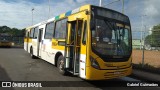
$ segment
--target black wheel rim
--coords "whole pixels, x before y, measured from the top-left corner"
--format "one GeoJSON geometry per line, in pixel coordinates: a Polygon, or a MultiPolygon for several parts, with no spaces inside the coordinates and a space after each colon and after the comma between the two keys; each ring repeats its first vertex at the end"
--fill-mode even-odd
{"type": "Polygon", "coordinates": [[[62,58],[59,63],[59,70],[62,72],[64,69],[64,62],[62,58]]]}

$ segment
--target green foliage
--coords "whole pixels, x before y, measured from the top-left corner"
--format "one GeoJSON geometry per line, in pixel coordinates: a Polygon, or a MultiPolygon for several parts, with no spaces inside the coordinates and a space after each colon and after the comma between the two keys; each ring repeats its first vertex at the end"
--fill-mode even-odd
{"type": "Polygon", "coordinates": [[[14,36],[18,36],[23,37],[25,33],[25,29],[23,29],[11,28],[7,26],[0,26],[0,33],[6,33],[10,34],[14,36]]]}
{"type": "Polygon", "coordinates": [[[155,26],[154,26],[152,30],[152,34],[147,36],[145,39],[145,43],[151,45],[153,47],[160,47],[160,24],[155,26]]]}
{"type": "Polygon", "coordinates": [[[155,30],[160,29],[160,24],[155,26],[154,25],[153,30],[155,30]]]}

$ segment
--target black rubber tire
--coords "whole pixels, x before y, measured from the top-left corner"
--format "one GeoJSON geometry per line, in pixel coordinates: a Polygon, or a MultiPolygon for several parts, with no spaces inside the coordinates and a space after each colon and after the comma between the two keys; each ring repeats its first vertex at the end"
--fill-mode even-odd
{"type": "Polygon", "coordinates": [[[30,48],[30,54],[32,59],[36,59],[37,57],[33,55],[33,50],[34,49],[30,48]]]}
{"type": "Polygon", "coordinates": [[[57,63],[57,67],[60,74],[65,75],[67,75],[68,72],[64,69],[64,58],[61,54],[61,56],[59,56],[57,63]]]}

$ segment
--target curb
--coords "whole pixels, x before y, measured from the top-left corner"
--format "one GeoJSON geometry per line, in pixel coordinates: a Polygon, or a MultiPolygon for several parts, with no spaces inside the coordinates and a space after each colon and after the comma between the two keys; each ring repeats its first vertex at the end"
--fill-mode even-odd
{"type": "Polygon", "coordinates": [[[137,64],[132,64],[133,68],[134,69],[148,72],[158,74],[160,75],[160,68],[156,68],[152,66],[146,65],[145,64],[143,68],[141,65],[137,64]]]}
{"type": "Polygon", "coordinates": [[[133,72],[131,76],[141,79],[143,81],[160,81],[160,75],[158,74],[148,72],[140,70],[134,69],[133,68],[133,72]]]}

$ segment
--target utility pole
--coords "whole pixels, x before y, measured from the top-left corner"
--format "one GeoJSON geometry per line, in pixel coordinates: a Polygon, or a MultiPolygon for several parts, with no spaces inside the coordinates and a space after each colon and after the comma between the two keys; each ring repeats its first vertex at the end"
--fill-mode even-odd
{"type": "Polygon", "coordinates": [[[143,26],[144,22],[143,23],[144,16],[145,16],[147,15],[143,15],[141,16],[142,20],[141,33],[141,42],[140,49],[142,50],[143,43],[142,45],[143,41],[142,43],[143,39],[143,35],[144,29],[143,31],[144,24],[143,26]]]}
{"type": "Polygon", "coordinates": [[[102,0],[99,1],[99,5],[101,8],[102,4],[102,0]]]}
{"type": "Polygon", "coordinates": [[[119,2],[121,0],[116,0],[114,1],[104,5],[105,6],[110,5],[116,2],[119,2]]]}
{"type": "Polygon", "coordinates": [[[49,9],[48,20],[50,17],[50,0],[48,0],[49,9]]]}
{"type": "Polygon", "coordinates": [[[124,0],[122,0],[122,12],[124,15],[124,0]]]}
{"type": "Polygon", "coordinates": [[[144,56],[145,44],[145,36],[146,26],[145,24],[145,29],[143,33],[144,34],[143,37],[143,45],[142,58],[142,67],[144,67],[144,56]]]}
{"type": "Polygon", "coordinates": [[[33,24],[33,14],[34,8],[31,9],[32,13],[32,26],[33,24]]]}

